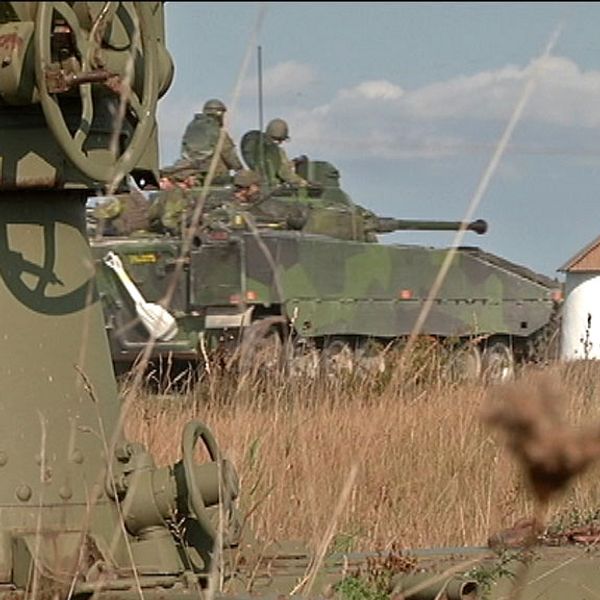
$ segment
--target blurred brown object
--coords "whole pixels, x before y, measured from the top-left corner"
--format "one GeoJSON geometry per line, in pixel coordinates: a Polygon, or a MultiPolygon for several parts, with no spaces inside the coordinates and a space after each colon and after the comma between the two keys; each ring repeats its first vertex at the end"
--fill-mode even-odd
{"type": "Polygon", "coordinates": [[[483,412],[483,419],[490,426],[499,428],[505,435],[508,446],[518,459],[524,469],[536,499],[545,504],[551,497],[564,489],[572,478],[585,470],[600,454],[600,424],[575,429],[564,422],[562,417],[566,396],[558,377],[541,373],[494,389],[483,412]]]}

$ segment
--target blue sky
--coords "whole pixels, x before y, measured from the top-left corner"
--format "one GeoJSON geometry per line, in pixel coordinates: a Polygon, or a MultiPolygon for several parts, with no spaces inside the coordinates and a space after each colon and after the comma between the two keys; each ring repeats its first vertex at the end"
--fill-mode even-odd
{"type": "MultiPolygon", "coordinates": [[[[600,3],[239,3],[165,3],[167,44],[176,65],[174,84],[159,105],[162,164],[176,160],[181,136],[188,121],[208,98],[219,97],[230,106],[228,127],[236,143],[246,130],[258,128],[256,45],[262,46],[265,119],[285,117],[292,131],[287,153],[333,162],[340,170],[342,187],[360,204],[390,217],[461,219],[532,70],[553,32],[563,27],[550,57],[542,66],[535,90],[475,216],[489,220],[490,232],[482,237],[469,234],[464,241],[551,276],[563,277],[555,270],[600,232],[600,3]],[[246,72],[239,76],[245,55],[249,56],[246,72]],[[239,80],[241,94],[233,96],[239,80]]],[[[451,244],[453,235],[446,233],[395,233],[380,238],[385,243],[451,244]]]]}

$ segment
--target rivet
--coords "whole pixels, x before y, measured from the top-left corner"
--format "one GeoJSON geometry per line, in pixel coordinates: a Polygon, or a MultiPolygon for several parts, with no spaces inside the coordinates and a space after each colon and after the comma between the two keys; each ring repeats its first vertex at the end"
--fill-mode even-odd
{"type": "Polygon", "coordinates": [[[127,443],[116,448],[115,453],[116,458],[120,462],[128,462],[131,455],[127,443]]]}
{"type": "Polygon", "coordinates": [[[8,460],[8,456],[4,451],[0,451],[0,467],[4,466],[7,464],[8,460]]]}
{"type": "Polygon", "coordinates": [[[71,498],[73,494],[73,493],[70,487],[66,484],[62,486],[61,486],[59,490],[59,495],[63,500],[67,500],[71,498]]]}
{"type": "Polygon", "coordinates": [[[31,488],[27,485],[23,484],[16,488],[16,495],[19,500],[23,501],[27,501],[31,498],[32,492],[31,488]]]}
{"type": "Polygon", "coordinates": [[[78,464],[82,464],[84,460],[84,458],[83,453],[77,448],[72,451],[70,459],[73,462],[78,464]]]}

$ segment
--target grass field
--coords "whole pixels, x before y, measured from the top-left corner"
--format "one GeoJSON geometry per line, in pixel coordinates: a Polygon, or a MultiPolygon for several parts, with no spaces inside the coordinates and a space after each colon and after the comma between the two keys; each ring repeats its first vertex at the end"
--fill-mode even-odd
{"type": "MultiPolygon", "coordinates": [[[[414,362],[377,380],[356,380],[352,376],[291,381],[279,376],[238,379],[214,371],[182,394],[138,392],[126,420],[127,437],[144,443],[161,465],[179,459],[181,432],[186,422],[197,417],[213,429],[225,455],[237,466],[242,488],[240,504],[257,536],[263,540],[302,539],[314,547],[321,543],[327,527],[336,526],[330,549],[349,550],[383,550],[395,547],[483,545],[490,535],[533,513],[534,503],[522,471],[507,448],[504,440],[482,422],[482,411],[498,394],[498,385],[450,383],[433,356],[415,354],[414,362]]],[[[565,401],[565,419],[575,427],[600,421],[600,367],[591,363],[523,369],[510,391],[524,407],[532,398],[531,380],[543,373],[565,401]]],[[[600,497],[600,470],[594,466],[549,504],[549,520],[584,519],[596,510],[600,497]]]]}

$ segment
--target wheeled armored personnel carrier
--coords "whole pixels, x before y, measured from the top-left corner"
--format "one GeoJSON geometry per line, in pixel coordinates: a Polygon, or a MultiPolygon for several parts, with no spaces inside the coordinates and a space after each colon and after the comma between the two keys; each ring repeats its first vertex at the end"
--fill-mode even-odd
{"type": "MultiPolygon", "coordinates": [[[[272,352],[285,354],[284,361],[316,369],[320,362],[344,362],[350,370],[356,366],[383,371],[386,363],[379,358],[382,348],[411,335],[449,249],[412,245],[378,243],[379,235],[402,230],[467,230],[483,235],[488,225],[481,220],[471,223],[404,220],[380,217],[353,202],[340,186],[339,173],[331,163],[297,158],[296,171],[311,183],[302,189],[285,185],[273,186],[269,174],[276,171],[277,156],[258,132],[248,132],[240,143],[245,162],[263,176],[262,196],[250,204],[235,203],[230,186],[212,189],[186,255],[181,257],[182,239],[176,235],[109,236],[92,242],[108,334],[114,360],[128,365],[147,344],[151,332],[144,325],[129,288],[104,259],[111,251],[119,256],[129,277],[147,303],[157,303],[168,294],[171,298],[168,310],[176,322],[178,331],[168,339],[158,336],[153,352],[193,360],[220,345],[241,349],[244,338],[272,345],[272,352]],[[174,274],[179,261],[184,262],[177,278],[174,274]]],[[[457,249],[445,279],[433,299],[419,333],[452,344],[462,357],[459,361],[471,376],[492,369],[502,377],[511,375],[516,360],[533,359],[555,329],[560,283],[473,246],[457,249]]],[[[189,191],[191,206],[195,192],[189,191]]]]}

